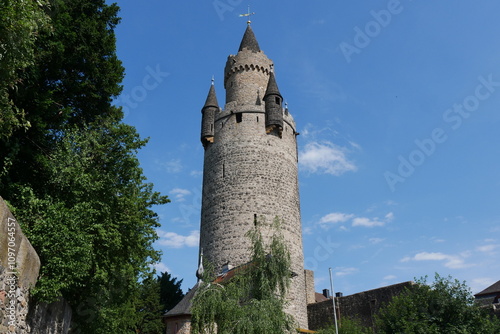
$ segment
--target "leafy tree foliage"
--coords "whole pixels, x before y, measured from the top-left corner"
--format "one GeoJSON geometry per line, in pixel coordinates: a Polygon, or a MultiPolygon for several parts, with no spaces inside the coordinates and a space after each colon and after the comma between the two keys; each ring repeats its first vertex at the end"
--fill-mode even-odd
{"type": "Polygon", "coordinates": [[[168,272],[164,272],[157,278],[160,285],[160,304],[161,302],[163,312],[173,309],[182,299],[184,295],[181,288],[182,279],[177,282],[177,278],[173,277],[168,272]]]}
{"type": "Polygon", "coordinates": [[[214,283],[213,270],[206,270],[206,276],[199,286],[193,301],[192,314],[192,333],[212,333],[225,334],[232,333],[236,334],[245,333],[285,333],[292,332],[294,328],[293,318],[283,311],[286,304],[285,298],[290,282],[290,255],[279,229],[279,221],[275,219],[273,233],[269,245],[264,244],[259,226],[247,233],[253,244],[251,262],[236,269],[235,274],[229,281],[222,283],[214,283]]]}
{"type": "MultiPolygon", "coordinates": [[[[363,326],[359,320],[355,319],[346,318],[342,318],[339,322],[338,331],[339,334],[371,334],[372,330],[369,328],[363,326]]],[[[336,329],[334,324],[333,324],[317,332],[319,334],[336,334],[336,329]]]]}
{"type": "MultiPolygon", "coordinates": [[[[54,148],[57,135],[71,125],[83,126],[103,118],[119,118],[122,112],[111,105],[112,99],[118,95],[122,88],[120,84],[123,77],[123,68],[116,55],[114,28],[119,22],[117,4],[107,5],[104,0],[50,0],[46,9],[50,16],[50,28],[39,30],[36,39],[32,41],[34,51],[32,56],[26,51],[20,50],[14,53],[14,59],[23,54],[19,59],[32,59],[16,66],[10,65],[8,69],[15,69],[13,76],[16,83],[15,87],[8,85],[8,100],[14,110],[23,111],[23,124],[30,124],[29,128],[10,127],[5,129],[0,136],[0,167],[0,188],[4,197],[9,198],[12,184],[29,182],[35,189],[43,188],[47,178],[43,171],[43,166],[39,160],[40,155],[46,156],[54,148]]],[[[21,6],[33,2],[37,6],[38,1],[11,0],[21,6]]],[[[19,18],[15,22],[23,22],[30,19],[28,14],[25,19],[19,18]]]]}
{"type": "Polygon", "coordinates": [[[162,320],[163,310],[163,306],[160,301],[160,280],[151,276],[145,279],[141,282],[140,297],[138,302],[137,311],[139,319],[137,326],[136,332],[142,334],[165,334],[165,327],[162,320]]]}
{"type": "Polygon", "coordinates": [[[159,253],[152,248],[152,243],[157,237],[154,229],[158,226],[156,214],[149,208],[153,205],[164,203],[168,200],[152,190],[152,184],[146,184],[134,152],[145,144],[130,126],[115,122],[79,129],[67,130],[65,135],[61,135],[57,143],[57,147],[50,156],[44,157],[44,170],[49,177],[45,188],[37,191],[28,186],[19,186],[19,194],[14,197],[16,215],[23,221],[27,236],[39,253],[42,263],[40,278],[34,293],[38,299],[48,301],[64,296],[77,310],[74,314],[77,322],[87,323],[91,319],[92,325],[86,324],[85,329],[92,333],[116,333],[121,328],[132,325],[133,316],[125,317],[120,314],[134,313],[133,293],[137,288],[137,279],[149,272],[150,265],[159,260],[159,253]],[[86,288],[86,294],[81,293],[82,288],[86,288]],[[107,327],[113,324],[117,329],[107,327]]]}
{"type": "Polygon", "coordinates": [[[443,334],[468,333],[472,334],[479,333],[500,333],[500,324],[498,320],[491,317],[474,303],[474,299],[468,287],[463,283],[450,277],[444,278],[436,274],[433,284],[427,284],[426,277],[418,280],[415,285],[400,295],[393,298],[391,302],[379,311],[377,322],[378,333],[402,333],[443,334]]]}
{"type": "Polygon", "coordinates": [[[23,128],[27,128],[29,124],[25,117],[24,111],[13,104],[9,95],[9,90],[13,90],[17,89],[21,79],[18,72],[35,63],[35,42],[39,33],[48,28],[48,23],[49,19],[44,10],[47,4],[46,1],[24,0],[2,0],[0,3],[0,138],[9,138],[13,131],[23,128]]]}
{"type": "Polygon", "coordinates": [[[42,261],[40,277],[33,295],[37,300],[49,302],[63,297],[73,306],[74,333],[134,333],[143,319],[137,309],[147,287],[139,283],[151,275],[151,264],[158,261],[160,255],[151,245],[157,238],[155,230],[159,220],[152,207],[169,202],[167,198],[154,191],[151,184],[147,183],[136,156],[138,151],[148,140],[141,139],[134,128],[121,122],[123,115],[120,109],[113,106],[111,101],[120,93],[123,68],[116,55],[114,29],[119,22],[117,4],[106,4],[105,0],[47,0],[47,7],[41,0],[1,0],[0,9],[0,49],[0,56],[0,194],[7,199],[42,261]]]}
{"type": "Polygon", "coordinates": [[[164,272],[155,278],[150,276],[143,280],[140,285],[138,303],[136,307],[138,318],[136,332],[142,334],[164,334],[165,328],[162,317],[166,311],[174,307],[182,299],[184,295],[180,287],[182,280],[178,281],[167,272],[164,272]]]}

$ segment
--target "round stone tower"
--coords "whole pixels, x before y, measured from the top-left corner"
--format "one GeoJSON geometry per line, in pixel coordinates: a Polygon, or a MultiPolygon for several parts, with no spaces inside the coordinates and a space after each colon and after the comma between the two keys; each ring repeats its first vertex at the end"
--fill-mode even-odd
{"type": "MultiPolygon", "coordinates": [[[[250,25],[248,24],[237,55],[229,55],[224,72],[224,84],[226,91],[226,104],[223,110],[219,107],[213,83],[202,111],[202,127],[201,140],[205,149],[202,200],[200,247],[206,259],[220,271],[224,265],[237,266],[250,261],[251,249],[250,240],[244,235],[254,227],[255,220],[264,221],[266,226],[270,226],[276,216],[282,221],[282,231],[291,254],[293,278],[288,298],[290,302],[287,312],[293,315],[301,328],[307,328],[307,316],[298,181],[296,126],[292,117],[283,105],[283,99],[277,85],[272,62],[260,49],[250,25]]],[[[264,238],[269,235],[269,230],[263,229],[264,238]]]]}

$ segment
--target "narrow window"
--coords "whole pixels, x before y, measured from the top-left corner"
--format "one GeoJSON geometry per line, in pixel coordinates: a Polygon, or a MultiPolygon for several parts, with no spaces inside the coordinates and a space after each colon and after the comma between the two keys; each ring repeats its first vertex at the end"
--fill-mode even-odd
{"type": "Polygon", "coordinates": [[[254,226],[257,226],[257,214],[254,214],[254,226]]]}
{"type": "Polygon", "coordinates": [[[256,120],[257,118],[257,122],[259,122],[259,117],[257,115],[256,120]]]}
{"type": "Polygon", "coordinates": [[[213,131],[214,126],[215,125],[211,124],[211,131],[213,131]]]}
{"type": "Polygon", "coordinates": [[[222,169],[222,176],[224,179],[225,175],[225,165],[223,162],[222,169]]]}
{"type": "Polygon", "coordinates": [[[280,101],[281,102],[279,97],[277,96],[276,95],[275,100],[276,104],[279,105],[280,105],[280,101]]]}
{"type": "Polygon", "coordinates": [[[242,121],[242,113],[238,113],[237,115],[236,113],[236,121],[237,123],[241,123],[242,121]]]}

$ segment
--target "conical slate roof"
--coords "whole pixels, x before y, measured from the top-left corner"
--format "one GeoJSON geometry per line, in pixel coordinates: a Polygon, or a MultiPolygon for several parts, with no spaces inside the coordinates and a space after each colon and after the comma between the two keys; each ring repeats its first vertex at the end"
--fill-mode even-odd
{"type": "Polygon", "coordinates": [[[242,40],[238,51],[241,51],[246,48],[247,49],[253,52],[257,52],[261,51],[259,45],[251,28],[250,24],[248,24],[242,40]]]}
{"type": "Polygon", "coordinates": [[[279,91],[276,81],[275,77],[274,72],[270,72],[270,76],[269,78],[267,87],[266,92],[264,98],[269,95],[277,95],[281,97],[282,97],[279,91]]]}
{"type": "Polygon", "coordinates": [[[202,110],[208,107],[212,107],[219,108],[218,102],[216,96],[214,85],[212,84],[210,87],[210,89],[204,106],[202,109],[202,110]]]}

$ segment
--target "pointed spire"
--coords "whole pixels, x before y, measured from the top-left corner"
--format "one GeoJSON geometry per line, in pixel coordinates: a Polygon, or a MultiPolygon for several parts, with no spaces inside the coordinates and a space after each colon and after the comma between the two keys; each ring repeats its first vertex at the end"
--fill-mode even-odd
{"type": "Polygon", "coordinates": [[[273,71],[271,71],[270,74],[267,87],[265,94],[264,99],[269,95],[277,95],[281,97],[282,97],[279,91],[276,81],[275,76],[273,71]]]}
{"type": "Polygon", "coordinates": [[[242,40],[238,51],[242,51],[243,49],[247,49],[253,52],[259,52],[261,51],[258,43],[251,27],[250,24],[248,24],[242,40]]]}
{"type": "Polygon", "coordinates": [[[204,273],[203,262],[203,249],[201,249],[201,251],[199,261],[199,266],[197,271],[196,272],[196,277],[198,278],[198,282],[201,282],[204,273]]]}
{"type": "Polygon", "coordinates": [[[214,85],[214,80],[212,76],[212,83],[209,90],[206,101],[203,108],[202,107],[202,112],[205,108],[209,107],[212,107],[219,108],[214,85]]]}

